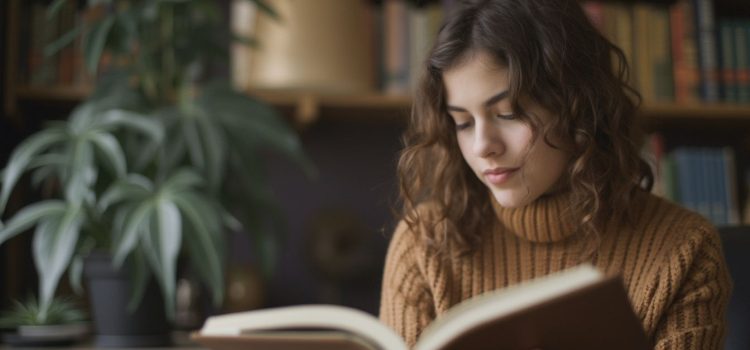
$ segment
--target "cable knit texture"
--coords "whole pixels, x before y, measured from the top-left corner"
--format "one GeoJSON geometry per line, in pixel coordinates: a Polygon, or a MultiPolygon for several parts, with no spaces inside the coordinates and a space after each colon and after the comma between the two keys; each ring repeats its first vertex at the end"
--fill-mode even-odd
{"type": "MultiPolygon", "coordinates": [[[[576,233],[577,226],[567,213],[568,196],[563,194],[541,198],[528,206],[516,209],[503,208],[494,203],[499,225],[494,229],[484,233],[477,249],[465,255],[452,254],[449,245],[448,254],[437,254],[420,242],[423,232],[412,232],[403,221],[397,227],[391,242],[386,260],[379,318],[402,336],[411,347],[427,325],[457,303],[474,296],[587,262],[591,263],[605,273],[621,275],[635,311],[655,349],[722,349],[724,340],[726,309],[731,289],[731,283],[718,234],[711,224],[702,217],[646,192],[638,195],[633,205],[637,210],[637,223],[627,226],[609,225],[596,246],[576,233]]],[[[429,215],[429,208],[422,208],[429,215]]]]}

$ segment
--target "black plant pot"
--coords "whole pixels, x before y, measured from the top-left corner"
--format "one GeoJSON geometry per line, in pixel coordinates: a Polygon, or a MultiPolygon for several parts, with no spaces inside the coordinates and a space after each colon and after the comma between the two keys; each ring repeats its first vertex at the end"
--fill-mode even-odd
{"type": "Polygon", "coordinates": [[[92,315],[95,331],[95,342],[98,347],[151,347],[171,345],[170,328],[165,315],[163,297],[155,281],[150,282],[138,307],[133,313],[129,312],[127,306],[131,298],[132,290],[129,275],[123,266],[122,271],[115,270],[112,264],[110,255],[105,253],[94,253],[85,259],[84,270],[87,281],[92,315]]]}

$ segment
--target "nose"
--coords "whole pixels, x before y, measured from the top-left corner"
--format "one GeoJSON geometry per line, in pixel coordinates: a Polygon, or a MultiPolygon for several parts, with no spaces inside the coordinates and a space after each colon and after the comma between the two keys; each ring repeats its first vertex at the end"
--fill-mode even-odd
{"type": "Polygon", "coordinates": [[[475,132],[473,149],[476,155],[485,158],[504,154],[505,148],[500,131],[491,121],[477,121],[475,125],[474,132],[475,132]]]}

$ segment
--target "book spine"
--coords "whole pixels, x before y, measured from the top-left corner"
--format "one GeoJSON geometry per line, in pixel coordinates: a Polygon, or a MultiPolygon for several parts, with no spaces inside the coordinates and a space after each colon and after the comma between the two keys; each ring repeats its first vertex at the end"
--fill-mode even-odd
{"type": "Polygon", "coordinates": [[[711,169],[713,169],[712,184],[713,184],[712,191],[715,200],[714,204],[718,221],[714,223],[718,226],[725,226],[729,224],[729,215],[728,200],[726,190],[726,176],[724,167],[723,152],[722,148],[713,148],[711,151],[711,169]]]}
{"type": "Polygon", "coordinates": [[[693,0],[694,8],[694,18],[699,58],[700,80],[700,88],[701,96],[704,102],[718,102],[720,98],[719,87],[716,39],[715,38],[715,24],[712,0],[693,0]]]}
{"type": "Polygon", "coordinates": [[[690,103],[699,101],[699,77],[698,62],[693,17],[693,6],[691,0],[679,0],[670,9],[670,23],[671,27],[672,53],[675,103],[690,103]]]}
{"type": "Polygon", "coordinates": [[[409,20],[407,4],[404,0],[386,0],[384,3],[384,60],[384,91],[388,94],[403,94],[407,92],[409,87],[408,83],[409,73],[409,40],[408,36],[409,20]]]}
{"type": "Polygon", "coordinates": [[[652,31],[651,36],[648,40],[650,57],[654,77],[653,82],[653,96],[655,101],[660,102],[670,102],[674,101],[674,83],[672,61],[670,50],[670,28],[668,8],[663,6],[653,6],[650,12],[652,31]]]}
{"type": "Polygon", "coordinates": [[[652,192],[656,195],[667,198],[667,192],[665,180],[665,173],[664,169],[665,165],[664,158],[664,140],[662,135],[658,133],[655,133],[649,136],[650,156],[646,158],[651,166],[654,177],[654,186],[652,192]]]}
{"type": "Polygon", "coordinates": [[[698,208],[695,193],[694,169],[691,166],[689,150],[684,148],[681,148],[674,151],[674,158],[677,178],[678,190],[678,198],[680,203],[687,208],[697,212],[698,208]]]}
{"type": "Polygon", "coordinates": [[[416,87],[427,53],[430,44],[428,27],[429,23],[427,9],[422,6],[411,6],[409,9],[409,38],[411,39],[409,57],[410,61],[409,72],[409,85],[412,89],[416,87]]]}
{"type": "Polygon", "coordinates": [[[698,148],[689,150],[689,160],[691,171],[693,174],[696,194],[695,199],[697,210],[701,215],[713,222],[714,220],[713,213],[711,209],[710,189],[709,182],[710,182],[708,169],[706,165],[706,150],[703,148],[698,148]]]}
{"type": "Polygon", "coordinates": [[[637,82],[636,74],[633,65],[635,61],[634,34],[633,22],[634,22],[632,9],[628,5],[620,3],[609,3],[607,8],[611,8],[611,17],[614,22],[613,33],[614,41],[622,50],[627,61],[630,65],[630,68],[628,80],[631,85],[635,86],[637,82]]]}
{"type": "Polygon", "coordinates": [[[737,102],[737,92],[735,74],[736,68],[734,50],[734,33],[733,22],[726,20],[718,21],[719,45],[719,57],[721,82],[720,86],[722,101],[732,103],[737,102]]]}
{"type": "Polygon", "coordinates": [[[736,73],[737,83],[737,98],[739,103],[746,103],[750,102],[750,58],[749,54],[750,46],[750,41],[748,37],[748,21],[735,21],[734,32],[735,60],[737,69],[736,73]]]}
{"type": "Polygon", "coordinates": [[[727,147],[723,149],[724,170],[725,174],[726,192],[728,212],[728,225],[737,225],[740,223],[738,197],[738,191],[735,158],[732,148],[727,147]]]}
{"type": "Polygon", "coordinates": [[[670,153],[664,156],[663,159],[664,166],[663,173],[664,174],[666,198],[676,203],[682,203],[682,199],[680,195],[680,183],[679,179],[677,162],[675,158],[674,154],[670,153]]]}
{"type": "Polygon", "coordinates": [[[633,35],[634,61],[633,65],[635,74],[637,88],[645,101],[653,101],[655,94],[653,89],[654,83],[654,78],[649,39],[652,34],[652,26],[650,13],[651,11],[651,5],[646,3],[636,3],[633,7],[633,35]]]}

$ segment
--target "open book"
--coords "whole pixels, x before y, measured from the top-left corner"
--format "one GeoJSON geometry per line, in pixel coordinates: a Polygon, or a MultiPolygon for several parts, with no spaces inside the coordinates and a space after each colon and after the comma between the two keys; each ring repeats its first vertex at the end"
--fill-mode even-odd
{"type": "MultiPolygon", "coordinates": [[[[588,264],[513,286],[480,295],[460,303],[438,318],[425,329],[414,349],[421,350],[490,348],[495,349],[585,349],[636,350],[649,348],[642,326],[634,313],[622,283],[618,277],[606,277],[588,264]]],[[[346,307],[327,305],[305,305],[236,313],[210,317],[200,331],[193,334],[194,340],[212,349],[225,350],[245,348],[274,350],[311,349],[362,350],[366,349],[407,350],[407,346],[397,334],[370,314],[346,307]]]]}

